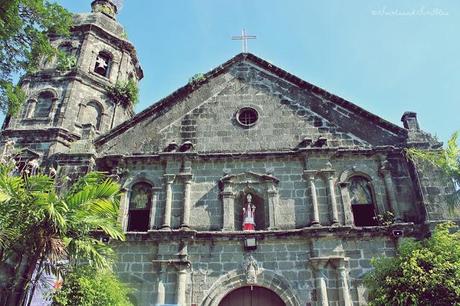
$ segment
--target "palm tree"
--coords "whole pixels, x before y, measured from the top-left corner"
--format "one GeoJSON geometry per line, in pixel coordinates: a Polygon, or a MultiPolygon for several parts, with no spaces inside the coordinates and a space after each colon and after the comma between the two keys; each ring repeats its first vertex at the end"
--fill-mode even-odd
{"type": "Polygon", "coordinates": [[[93,172],[84,176],[65,191],[58,192],[53,178],[43,173],[29,174],[27,171],[14,175],[14,162],[0,163],[0,273],[10,271],[10,280],[5,288],[0,289],[0,305],[26,305],[26,292],[33,282],[34,273],[36,282],[44,269],[58,274],[63,261],[73,265],[84,262],[97,268],[110,268],[113,253],[110,247],[99,240],[98,236],[103,235],[115,239],[124,240],[121,228],[117,221],[120,193],[120,186],[100,173],[93,172]]]}

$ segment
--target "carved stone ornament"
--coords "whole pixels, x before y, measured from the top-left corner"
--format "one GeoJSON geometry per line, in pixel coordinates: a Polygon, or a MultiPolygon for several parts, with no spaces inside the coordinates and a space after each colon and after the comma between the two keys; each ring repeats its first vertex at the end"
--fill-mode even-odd
{"type": "Polygon", "coordinates": [[[252,255],[248,255],[250,256],[247,256],[243,265],[244,270],[247,284],[256,284],[257,282],[257,277],[260,272],[257,261],[254,259],[252,255]]]}

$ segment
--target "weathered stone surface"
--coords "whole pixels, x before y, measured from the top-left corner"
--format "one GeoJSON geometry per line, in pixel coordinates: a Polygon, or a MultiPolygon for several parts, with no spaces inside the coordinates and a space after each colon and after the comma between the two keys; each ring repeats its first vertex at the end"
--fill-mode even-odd
{"type": "Polygon", "coordinates": [[[106,88],[118,80],[139,79],[143,77],[133,46],[122,37],[123,29],[114,19],[100,12],[75,16],[76,25],[70,38],[52,37],[53,45],[69,44],[78,60],[76,69],[64,73],[56,71],[56,62],[43,62],[39,73],[25,77],[22,84],[30,99],[17,117],[8,119],[3,128],[1,144],[14,139],[24,159],[39,159],[43,166],[55,167],[60,181],[66,176],[74,179],[90,170],[106,171],[121,183],[126,192],[122,198],[120,218],[127,233],[127,242],[111,242],[119,255],[115,271],[135,289],[133,300],[138,305],[149,305],[175,303],[216,306],[227,293],[241,286],[262,286],[275,292],[288,305],[319,305],[321,301],[334,305],[344,305],[344,296],[354,305],[365,305],[366,294],[361,278],[371,269],[370,259],[377,256],[394,256],[398,238],[393,236],[393,230],[401,230],[404,236],[420,236],[427,223],[448,218],[445,197],[451,190],[449,182],[427,166],[413,164],[404,157],[405,147],[435,148],[440,145],[420,129],[413,112],[403,117],[405,129],[392,124],[345,100],[304,81],[251,54],[241,54],[206,74],[203,80],[191,83],[133,117],[132,108],[116,104],[108,99],[106,88]],[[355,226],[358,215],[353,211],[365,205],[351,193],[350,178],[360,176],[367,182],[364,189],[376,215],[393,212],[399,220],[391,226],[355,226]],[[130,209],[137,183],[146,184],[151,192],[144,197],[149,200],[148,221],[143,232],[128,231],[132,215],[130,209]],[[242,232],[244,198],[248,193],[254,197],[256,232],[242,232]],[[36,118],[31,110],[42,92],[52,92],[53,100],[48,116],[36,118]],[[94,72],[96,56],[101,50],[110,53],[113,60],[109,75],[103,77],[94,72]],[[252,125],[243,126],[237,114],[248,106],[257,112],[257,121],[252,125]],[[245,247],[246,239],[256,239],[257,247],[251,250],[245,247]],[[100,117],[94,112],[100,106],[100,117]]]}

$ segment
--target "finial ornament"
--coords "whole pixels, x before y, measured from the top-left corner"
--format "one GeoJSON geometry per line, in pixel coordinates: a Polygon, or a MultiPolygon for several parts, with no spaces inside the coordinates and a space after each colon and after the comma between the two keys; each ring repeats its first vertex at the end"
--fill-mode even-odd
{"type": "Polygon", "coordinates": [[[114,1],[110,0],[95,0],[91,3],[92,11],[93,13],[97,13],[99,12],[104,14],[114,19],[115,19],[116,15],[118,12],[119,8],[114,1]]]}

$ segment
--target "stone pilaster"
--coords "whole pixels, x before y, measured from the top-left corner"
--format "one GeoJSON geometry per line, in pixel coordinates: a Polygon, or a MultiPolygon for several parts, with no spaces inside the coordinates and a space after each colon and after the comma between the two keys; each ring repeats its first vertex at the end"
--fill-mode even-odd
{"type": "Polygon", "coordinates": [[[308,181],[308,185],[310,190],[310,194],[312,202],[312,212],[311,225],[314,226],[318,226],[320,225],[319,218],[319,212],[318,201],[316,191],[315,181],[315,176],[317,172],[316,170],[304,170],[304,178],[308,181]]]}
{"type": "Polygon", "coordinates": [[[327,291],[327,282],[326,275],[327,271],[326,271],[328,263],[328,258],[310,258],[310,262],[313,268],[315,275],[315,284],[317,295],[317,305],[322,306],[329,306],[329,301],[327,291]]]}
{"type": "Polygon", "coordinates": [[[340,192],[343,204],[343,208],[344,218],[345,225],[353,225],[354,223],[354,219],[351,206],[351,201],[348,190],[349,182],[340,182],[339,184],[340,192]]]}
{"type": "Polygon", "coordinates": [[[191,199],[191,193],[192,175],[190,174],[185,174],[187,175],[182,175],[182,176],[184,180],[184,191],[183,212],[181,228],[182,227],[188,228],[190,224],[189,225],[190,219],[191,199]]]}
{"type": "Polygon", "coordinates": [[[276,222],[277,209],[279,201],[279,195],[278,191],[275,186],[271,186],[267,191],[268,195],[268,201],[269,225],[268,229],[274,229],[277,227],[276,222]]]}
{"type": "Polygon", "coordinates": [[[390,164],[385,158],[380,156],[381,160],[381,166],[379,170],[381,176],[383,177],[385,188],[386,193],[388,198],[388,202],[391,210],[393,211],[396,223],[397,222],[401,222],[401,216],[396,198],[396,196],[392,179],[391,173],[390,164]]]}
{"type": "Polygon", "coordinates": [[[329,197],[331,216],[331,221],[333,226],[335,226],[339,225],[338,212],[336,196],[335,189],[335,184],[334,179],[335,171],[333,170],[323,170],[323,172],[327,180],[327,188],[329,197]]]}
{"type": "Polygon", "coordinates": [[[186,289],[187,271],[187,267],[180,265],[178,268],[177,274],[176,291],[176,302],[178,305],[185,306],[186,304],[186,289]]]}
{"type": "Polygon", "coordinates": [[[157,284],[157,293],[156,304],[160,305],[165,304],[165,288],[166,276],[167,264],[165,263],[159,263],[158,283],[157,284]]]}
{"type": "Polygon", "coordinates": [[[171,221],[172,201],[172,183],[174,182],[175,176],[176,175],[166,174],[164,175],[165,179],[165,188],[166,198],[165,202],[164,219],[163,223],[162,228],[169,229],[171,228],[171,221]]]}
{"type": "Polygon", "coordinates": [[[130,192],[126,192],[126,190],[121,197],[120,202],[120,212],[119,220],[121,220],[122,226],[123,231],[127,231],[128,226],[129,210],[129,196],[130,192]]]}
{"type": "Polygon", "coordinates": [[[352,304],[348,283],[348,275],[346,267],[346,264],[348,260],[347,258],[343,258],[338,261],[338,267],[337,265],[338,275],[338,285],[341,289],[339,293],[340,305],[348,306],[352,306],[352,304]]]}
{"type": "Polygon", "coordinates": [[[231,186],[225,186],[224,190],[221,193],[223,204],[223,226],[222,230],[225,231],[231,231],[235,230],[234,217],[234,210],[235,202],[234,204],[235,196],[231,186]]]}

